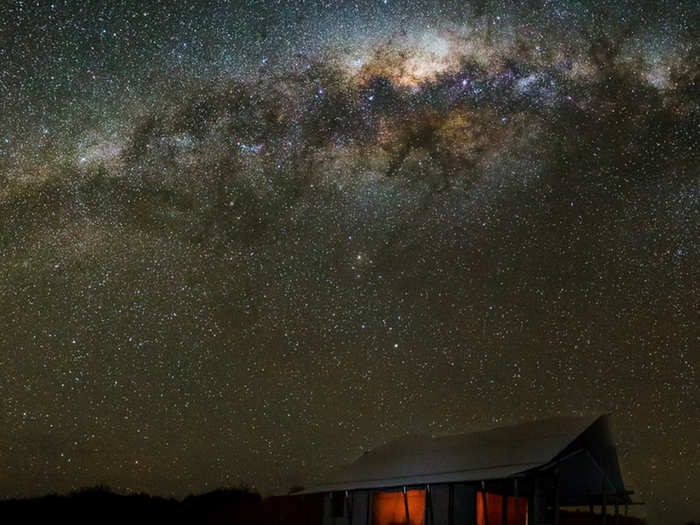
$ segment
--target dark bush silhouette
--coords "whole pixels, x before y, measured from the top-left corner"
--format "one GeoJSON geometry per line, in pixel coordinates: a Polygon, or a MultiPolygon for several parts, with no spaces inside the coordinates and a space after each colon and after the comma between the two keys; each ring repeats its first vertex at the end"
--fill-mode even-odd
{"type": "Polygon", "coordinates": [[[137,523],[156,523],[165,518],[171,520],[177,517],[178,501],[155,497],[143,494],[123,495],[116,494],[102,487],[86,488],[66,496],[52,495],[38,498],[22,500],[9,500],[0,502],[0,513],[4,523],[41,523],[62,522],[76,524],[101,523],[110,525],[122,524],[126,522],[137,523]]]}
{"type": "Polygon", "coordinates": [[[64,523],[84,525],[97,523],[109,525],[174,524],[193,524],[212,525],[227,524],[256,525],[271,524],[308,525],[320,523],[322,515],[322,496],[312,495],[271,497],[263,500],[258,492],[245,488],[220,489],[199,495],[190,495],[182,501],[140,494],[120,495],[103,486],[82,488],[67,495],[52,494],[32,499],[0,501],[0,521],[4,524],[64,523]]]}

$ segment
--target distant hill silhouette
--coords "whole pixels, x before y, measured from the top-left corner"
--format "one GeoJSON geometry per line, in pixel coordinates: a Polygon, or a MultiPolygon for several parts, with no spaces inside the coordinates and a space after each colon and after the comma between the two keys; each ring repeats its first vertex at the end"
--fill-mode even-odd
{"type": "Polygon", "coordinates": [[[142,494],[120,495],[103,486],[98,486],[79,490],[68,495],[51,495],[30,499],[16,499],[0,501],[0,524],[41,524],[61,523],[85,525],[89,524],[116,525],[190,524],[215,525],[223,524],[232,525],[296,524],[303,525],[320,523],[322,512],[322,500],[320,496],[282,496],[263,499],[259,493],[246,488],[220,489],[199,495],[191,495],[181,501],[142,494]]]}

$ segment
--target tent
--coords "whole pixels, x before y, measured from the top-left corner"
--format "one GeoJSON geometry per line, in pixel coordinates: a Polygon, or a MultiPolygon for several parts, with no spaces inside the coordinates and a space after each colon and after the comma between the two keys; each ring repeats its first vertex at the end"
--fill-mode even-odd
{"type": "Polygon", "coordinates": [[[630,493],[624,486],[610,427],[610,415],[592,417],[560,417],[464,434],[438,437],[406,436],[367,452],[355,461],[332,472],[325,481],[301,493],[324,494],[323,525],[523,525],[560,524],[560,506],[597,506],[601,507],[601,520],[605,522],[610,504],[615,514],[608,519],[611,525],[619,514],[619,506],[631,504],[630,493]]]}

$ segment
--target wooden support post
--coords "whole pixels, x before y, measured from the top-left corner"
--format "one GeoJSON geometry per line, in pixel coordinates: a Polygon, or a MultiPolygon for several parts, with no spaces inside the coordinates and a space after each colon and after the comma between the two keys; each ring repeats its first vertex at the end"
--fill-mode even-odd
{"type": "Polygon", "coordinates": [[[350,494],[350,492],[346,490],[345,493],[345,497],[346,513],[348,517],[348,525],[352,525],[353,519],[353,515],[352,500],[350,494]]]}
{"type": "Polygon", "coordinates": [[[487,505],[486,488],[485,481],[481,481],[482,491],[482,500],[484,519],[484,523],[485,525],[489,525],[488,522],[488,512],[487,505]]]}
{"type": "Polygon", "coordinates": [[[502,496],[502,525],[508,525],[508,496],[505,490],[502,496]]]}
{"type": "Polygon", "coordinates": [[[450,483],[448,487],[448,525],[454,525],[454,484],[450,483]]]}
{"type": "Polygon", "coordinates": [[[427,525],[434,525],[434,517],[432,505],[432,495],[430,485],[426,483],[426,489],[425,506],[426,510],[424,520],[427,525]]]}
{"type": "Polygon", "coordinates": [[[560,525],[560,481],[559,470],[558,466],[555,470],[555,475],[554,500],[554,525],[560,525]]]}
{"type": "Polygon", "coordinates": [[[410,521],[409,508],[407,498],[407,493],[406,486],[404,486],[403,489],[403,495],[405,511],[405,517],[406,525],[410,525],[410,521]]]}

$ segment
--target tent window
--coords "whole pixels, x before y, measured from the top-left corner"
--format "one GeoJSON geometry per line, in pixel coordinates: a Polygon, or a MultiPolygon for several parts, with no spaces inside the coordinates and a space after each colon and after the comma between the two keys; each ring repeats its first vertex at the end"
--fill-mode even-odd
{"type": "Polygon", "coordinates": [[[345,514],[345,494],[342,492],[332,492],[331,499],[332,517],[343,517],[345,514]]]}
{"type": "MultiPolygon", "coordinates": [[[[527,521],[527,505],[528,501],[526,497],[507,497],[508,513],[508,519],[507,523],[510,525],[526,525],[527,521]]],[[[498,494],[486,492],[486,511],[488,519],[488,525],[501,525],[503,512],[503,496],[498,494]]],[[[484,503],[483,492],[477,490],[476,495],[477,525],[486,525],[484,509],[484,503]]]]}
{"type": "Polygon", "coordinates": [[[403,492],[377,492],[372,495],[372,525],[395,525],[399,524],[424,525],[425,501],[425,490],[408,490],[406,494],[406,501],[405,503],[403,492]],[[406,502],[408,507],[409,521],[406,520],[406,502]]]}

